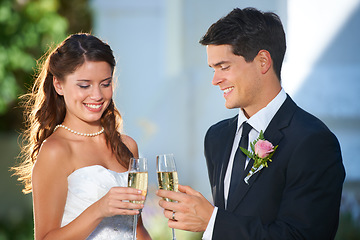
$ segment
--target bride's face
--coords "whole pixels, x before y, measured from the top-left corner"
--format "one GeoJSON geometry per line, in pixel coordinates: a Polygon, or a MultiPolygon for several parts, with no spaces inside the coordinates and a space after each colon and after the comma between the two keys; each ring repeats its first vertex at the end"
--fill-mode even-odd
{"type": "Polygon", "coordinates": [[[66,115],[65,117],[66,121],[80,120],[89,123],[98,123],[103,113],[108,106],[112,98],[113,93],[112,84],[112,70],[110,66],[107,62],[100,62],[86,61],[83,65],[76,69],[76,71],[66,76],[62,82],[54,77],[54,87],[58,94],[64,97],[66,108],[66,115]]]}

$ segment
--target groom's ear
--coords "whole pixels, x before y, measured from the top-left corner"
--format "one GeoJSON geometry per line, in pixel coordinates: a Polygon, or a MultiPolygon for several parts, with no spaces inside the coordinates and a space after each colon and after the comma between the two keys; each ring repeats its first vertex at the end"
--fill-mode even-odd
{"type": "Polygon", "coordinates": [[[260,50],[255,58],[256,59],[258,63],[258,67],[259,67],[261,73],[264,74],[268,72],[272,65],[272,59],[270,53],[266,50],[260,50]]]}
{"type": "Polygon", "coordinates": [[[63,82],[59,81],[59,79],[54,76],[53,77],[53,85],[55,90],[59,95],[63,95],[63,90],[62,83],[63,82]]]}

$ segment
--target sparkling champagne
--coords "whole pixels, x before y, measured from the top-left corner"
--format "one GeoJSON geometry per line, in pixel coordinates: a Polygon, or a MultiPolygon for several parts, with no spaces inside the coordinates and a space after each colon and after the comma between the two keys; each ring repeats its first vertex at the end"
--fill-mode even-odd
{"type": "MultiPolygon", "coordinates": [[[[129,187],[141,190],[142,191],[142,195],[146,197],[148,184],[148,172],[129,172],[128,177],[128,187],[129,187]]],[[[145,202],[143,201],[130,201],[133,203],[142,204],[145,202]]]]}
{"type": "MultiPolygon", "coordinates": [[[[178,176],[177,171],[173,171],[171,172],[159,172],[157,173],[158,177],[158,181],[159,189],[162,189],[172,191],[178,191],[178,176]]],[[[169,201],[173,201],[173,200],[166,198],[164,198],[164,200],[169,201]]]]}

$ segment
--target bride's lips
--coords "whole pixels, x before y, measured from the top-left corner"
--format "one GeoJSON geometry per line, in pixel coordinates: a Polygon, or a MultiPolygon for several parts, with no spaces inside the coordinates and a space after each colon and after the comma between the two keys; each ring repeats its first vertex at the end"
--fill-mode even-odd
{"type": "Polygon", "coordinates": [[[104,103],[84,103],[84,105],[89,111],[96,112],[100,112],[102,108],[103,104],[104,103]]]}
{"type": "Polygon", "coordinates": [[[235,87],[230,87],[222,89],[221,89],[223,92],[224,97],[226,97],[231,93],[234,88],[235,87]]]}

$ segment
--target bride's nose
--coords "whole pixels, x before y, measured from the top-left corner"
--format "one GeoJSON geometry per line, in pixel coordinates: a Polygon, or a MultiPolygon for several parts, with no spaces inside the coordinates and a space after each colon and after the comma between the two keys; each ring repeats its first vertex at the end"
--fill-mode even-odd
{"type": "Polygon", "coordinates": [[[91,92],[90,97],[92,100],[97,101],[101,101],[103,98],[103,94],[100,88],[101,87],[94,87],[91,92]]]}

